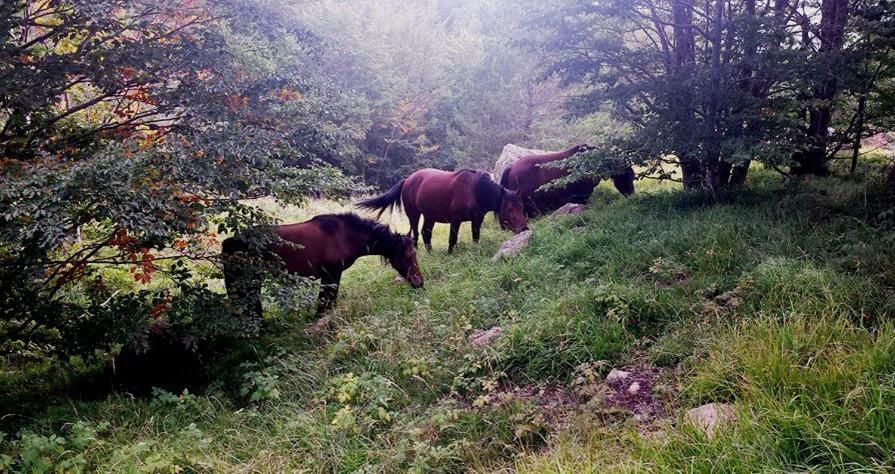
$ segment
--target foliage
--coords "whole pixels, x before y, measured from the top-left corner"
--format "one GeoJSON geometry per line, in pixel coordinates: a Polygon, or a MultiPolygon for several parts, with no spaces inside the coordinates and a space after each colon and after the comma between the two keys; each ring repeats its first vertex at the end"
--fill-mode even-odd
{"type": "Polygon", "coordinates": [[[518,46],[516,39],[525,33],[518,10],[502,2],[405,2],[393,0],[366,0],[357,2],[301,2],[294,10],[301,22],[334,47],[323,60],[323,67],[336,73],[345,89],[356,95],[354,128],[364,130],[359,153],[342,161],[345,168],[374,185],[387,188],[412,171],[425,167],[490,169],[505,143],[558,149],[593,138],[594,125],[571,126],[563,119],[562,100],[567,94],[555,80],[541,81],[540,54],[518,46]]]}
{"type": "MultiPolygon", "coordinates": [[[[144,400],[120,394],[89,402],[65,401],[45,411],[24,412],[36,420],[17,419],[0,450],[18,470],[26,438],[58,436],[70,443],[69,423],[80,422],[93,428],[96,440],[57,458],[45,453],[54,464],[82,455],[85,470],[134,469],[145,464],[237,471],[263,463],[270,470],[437,470],[496,469],[593,471],[638,466],[675,471],[691,465],[750,471],[769,465],[780,470],[886,466],[890,363],[892,260],[891,240],[875,225],[882,202],[864,199],[879,191],[880,182],[828,178],[795,187],[782,186],[771,172],[759,170],[735,203],[709,206],[703,197],[679,190],[650,192],[624,199],[601,193],[585,214],[534,221],[535,237],[521,256],[492,265],[488,258],[506,236],[490,221],[477,247],[463,233],[456,254],[421,255],[428,286],[424,293],[394,283],[394,272],[374,259],[361,260],[347,274],[328,334],[305,335],[308,323],[286,308],[269,306],[270,330],[229,360],[208,360],[220,381],[204,391],[169,389],[144,400]],[[651,362],[672,374],[666,418],[654,421],[668,433],[667,441],[650,441],[617,413],[606,414],[599,395],[577,402],[550,398],[565,389],[584,397],[609,369],[651,362]],[[708,441],[679,420],[685,409],[707,401],[736,401],[743,419],[726,435],[708,441]],[[480,348],[468,343],[474,329],[504,328],[491,346],[480,348]]],[[[313,201],[310,209],[285,208],[275,214],[297,220],[309,213],[339,210],[337,204],[313,201]]],[[[435,239],[447,239],[447,228],[437,227],[435,239]]]]}
{"type": "Polygon", "coordinates": [[[261,3],[171,2],[5,2],[0,9],[0,89],[0,248],[3,351],[9,351],[21,341],[40,344],[48,351],[88,354],[165,325],[189,326],[179,337],[196,343],[195,335],[214,336],[198,322],[225,325],[227,312],[220,298],[184,261],[213,261],[218,235],[269,222],[265,215],[239,199],[271,194],[294,203],[311,193],[344,192],[351,184],[338,170],[323,163],[325,152],[344,139],[335,124],[339,114],[326,103],[326,80],[321,71],[308,67],[319,47],[312,36],[274,17],[261,3]],[[116,266],[128,267],[139,291],[123,291],[108,284],[116,266]]]}
{"type": "Polygon", "coordinates": [[[586,114],[610,106],[614,117],[629,126],[624,134],[605,137],[595,153],[577,158],[577,174],[603,174],[604,161],[621,159],[645,166],[644,175],[682,180],[687,188],[702,188],[717,195],[742,184],[752,159],[780,169],[790,166],[795,173],[826,173],[826,162],[847,145],[859,149],[867,124],[883,123],[892,72],[887,59],[891,53],[892,19],[886,2],[844,2],[825,0],[819,4],[782,1],[772,4],[758,4],[752,0],[706,2],[641,0],[592,3],[573,1],[543,7],[529,22],[549,32],[545,39],[532,41],[557,53],[552,68],[568,83],[581,84],[584,92],[569,103],[571,110],[586,114]],[[844,108],[843,97],[869,99],[874,114],[844,108]],[[836,127],[831,138],[827,128],[836,127]]]}
{"type": "MultiPolygon", "coordinates": [[[[788,2],[652,0],[594,2],[360,1],[13,1],[0,4],[0,362],[0,452],[0,471],[67,472],[297,471],[382,472],[681,470],[892,470],[893,466],[893,280],[892,203],[881,177],[889,156],[861,152],[861,137],[892,126],[892,8],[885,0],[788,2]],[[308,281],[282,274],[268,261],[264,321],[245,321],[224,294],[215,257],[221,237],[239,231],[257,246],[268,240],[267,224],[350,210],[332,199],[361,189],[347,174],[381,187],[423,166],[488,168],[506,141],[552,150],[583,141],[597,146],[567,163],[574,175],[606,175],[634,163],[644,177],[637,196],[623,199],[602,184],[583,214],[537,219],[530,245],[515,259],[489,260],[506,235],[488,220],[481,244],[472,246],[464,233],[456,253],[420,255],[427,288],[412,291],[375,259],[361,259],[345,275],[341,298],[327,318],[312,325],[304,309],[313,293],[308,281]],[[637,419],[611,402],[602,377],[613,367],[655,370],[662,377],[650,393],[665,404],[654,419],[637,419]],[[710,440],[683,419],[686,408],[712,401],[735,403],[740,421],[710,440]],[[785,171],[836,175],[807,181],[780,181],[785,171]],[[501,333],[484,348],[471,342],[480,330],[501,333]],[[851,177],[840,161],[852,147],[851,177]],[[731,194],[751,170],[752,185],[731,194]],[[681,172],[686,189],[666,181],[681,172]]],[[[391,226],[405,230],[406,220],[392,216],[391,226]]]]}

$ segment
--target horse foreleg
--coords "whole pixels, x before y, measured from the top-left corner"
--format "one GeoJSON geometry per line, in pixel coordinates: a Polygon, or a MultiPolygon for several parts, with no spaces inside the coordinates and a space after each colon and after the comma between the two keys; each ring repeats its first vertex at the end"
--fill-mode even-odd
{"type": "Polygon", "coordinates": [[[523,202],[523,206],[525,215],[529,218],[536,217],[538,214],[538,206],[533,196],[528,196],[523,202]]]}
{"type": "Polygon", "coordinates": [[[483,223],[484,215],[477,215],[473,217],[471,224],[472,232],[472,238],[474,243],[478,244],[479,242],[482,223],[483,223]]]}
{"type": "Polygon", "coordinates": [[[316,314],[316,317],[320,317],[327,311],[331,309],[338,295],[339,288],[340,284],[341,272],[334,274],[326,273],[321,279],[321,283],[316,314]]]}
{"type": "Polygon", "coordinates": [[[432,252],[432,245],[431,243],[434,224],[435,222],[424,216],[424,219],[422,233],[423,241],[427,251],[432,252]]]}
{"type": "Polygon", "coordinates": [[[458,235],[461,222],[457,221],[452,221],[450,224],[450,229],[449,242],[448,253],[452,253],[453,250],[456,244],[458,239],[458,235]]]}

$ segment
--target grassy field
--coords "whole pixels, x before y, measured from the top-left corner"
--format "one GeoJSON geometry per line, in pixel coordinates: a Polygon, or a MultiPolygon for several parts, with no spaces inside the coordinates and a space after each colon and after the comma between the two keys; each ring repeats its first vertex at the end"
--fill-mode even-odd
{"type": "MultiPolygon", "coordinates": [[[[329,328],[315,332],[307,309],[268,307],[269,332],[236,356],[214,361],[217,380],[198,393],[157,390],[148,398],[119,393],[92,400],[71,398],[51,403],[0,439],[0,471],[207,472],[431,472],[435,471],[620,472],[892,471],[895,467],[895,329],[889,316],[895,309],[895,248],[889,215],[873,180],[831,178],[785,186],[777,176],[759,172],[735,203],[708,205],[700,196],[646,182],[635,197],[623,199],[601,186],[584,215],[536,220],[531,244],[519,258],[492,263],[490,257],[509,235],[487,220],[480,245],[473,245],[466,226],[454,255],[446,255],[447,226],[436,226],[433,253],[420,255],[427,286],[419,291],[394,281],[396,274],[373,257],[363,259],[347,272],[329,328]],[[737,420],[710,438],[685,420],[686,409],[710,402],[732,403],[737,420]],[[648,389],[633,409],[603,382],[611,367],[642,375],[648,389]],[[495,326],[503,331],[489,346],[471,345],[470,337],[495,326]]],[[[316,201],[301,209],[258,203],[287,222],[343,208],[337,203],[316,201]]],[[[395,215],[390,225],[405,232],[407,222],[395,215]]]]}

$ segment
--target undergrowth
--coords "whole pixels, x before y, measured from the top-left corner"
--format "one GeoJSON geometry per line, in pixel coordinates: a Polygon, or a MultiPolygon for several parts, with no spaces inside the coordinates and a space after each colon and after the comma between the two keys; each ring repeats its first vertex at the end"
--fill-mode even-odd
{"type": "MultiPolygon", "coordinates": [[[[276,472],[297,470],[314,472],[447,471],[514,469],[533,472],[839,470],[890,470],[895,468],[895,328],[892,324],[895,248],[878,187],[872,180],[821,179],[796,185],[783,184],[778,177],[760,172],[733,202],[712,205],[699,195],[660,188],[622,199],[601,185],[585,214],[536,220],[532,242],[520,257],[492,263],[490,257],[507,236],[489,219],[480,245],[472,245],[466,225],[454,255],[446,255],[447,228],[436,227],[435,252],[419,256],[427,286],[419,292],[393,280],[396,274],[373,258],[364,258],[346,273],[329,329],[308,335],[309,308],[268,308],[266,335],[210,362],[213,383],[198,392],[156,389],[144,398],[117,392],[97,398],[64,395],[33,409],[4,408],[0,471],[276,472]],[[557,397],[564,416],[557,416],[543,404],[544,393],[574,393],[584,373],[598,381],[611,367],[650,365],[668,371],[674,387],[666,418],[653,421],[651,437],[624,415],[595,416],[577,396],[557,397]],[[686,409],[709,401],[735,404],[738,422],[711,439],[683,421],[686,409]],[[473,332],[497,326],[504,331],[490,346],[476,347],[468,341],[473,332]]],[[[0,388],[41,396],[66,377],[45,378],[66,363],[49,367],[10,367],[0,373],[0,388]]],[[[290,222],[341,206],[316,201],[304,209],[265,207],[290,222]]],[[[406,221],[392,216],[392,226],[406,231],[406,221]]]]}

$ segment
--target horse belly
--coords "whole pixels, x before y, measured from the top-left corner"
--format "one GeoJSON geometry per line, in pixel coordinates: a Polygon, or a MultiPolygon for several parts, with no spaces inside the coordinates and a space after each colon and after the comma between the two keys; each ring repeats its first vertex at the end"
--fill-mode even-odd
{"type": "Polygon", "coordinates": [[[293,244],[283,243],[283,242],[272,244],[272,249],[282,260],[287,271],[293,274],[308,278],[318,278],[327,272],[341,266],[343,257],[346,253],[342,239],[328,234],[313,226],[308,225],[294,229],[287,235],[281,232],[280,237],[293,244]]]}
{"type": "Polygon", "coordinates": [[[282,260],[286,270],[291,273],[304,277],[314,277],[319,276],[321,265],[320,259],[306,248],[297,248],[293,246],[282,244],[273,244],[273,250],[282,260]]]}

